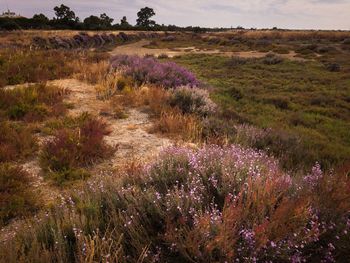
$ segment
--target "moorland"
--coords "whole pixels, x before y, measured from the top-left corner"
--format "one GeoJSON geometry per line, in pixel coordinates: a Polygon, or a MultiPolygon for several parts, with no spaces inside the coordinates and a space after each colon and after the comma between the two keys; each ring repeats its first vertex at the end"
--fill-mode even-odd
{"type": "Polygon", "coordinates": [[[238,29],[221,32],[192,32],[29,30],[0,33],[0,262],[346,262],[350,255],[350,33],[342,31],[252,30],[238,29]]]}

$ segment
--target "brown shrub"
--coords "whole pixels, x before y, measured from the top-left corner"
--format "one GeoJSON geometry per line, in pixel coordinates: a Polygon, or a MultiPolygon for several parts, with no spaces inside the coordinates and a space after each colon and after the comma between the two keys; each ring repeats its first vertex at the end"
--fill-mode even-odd
{"type": "Polygon", "coordinates": [[[53,140],[47,142],[41,154],[41,163],[43,167],[56,182],[60,184],[69,181],[86,178],[88,175],[82,168],[86,167],[112,155],[113,151],[103,140],[104,136],[110,132],[107,128],[107,124],[98,119],[93,119],[89,118],[80,125],[78,129],[74,130],[63,129],[58,132],[53,140]]]}
{"type": "Polygon", "coordinates": [[[0,122],[0,162],[15,161],[25,158],[29,156],[34,153],[37,149],[37,141],[31,132],[30,128],[25,128],[21,126],[7,122],[0,122]]]}
{"type": "Polygon", "coordinates": [[[37,199],[34,194],[29,185],[31,181],[29,174],[17,166],[14,166],[7,163],[0,163],[0,227],[6,224],[12,219],[19,216],[25,216],[33,212],[38,208],[38,204],[37,199]]]}

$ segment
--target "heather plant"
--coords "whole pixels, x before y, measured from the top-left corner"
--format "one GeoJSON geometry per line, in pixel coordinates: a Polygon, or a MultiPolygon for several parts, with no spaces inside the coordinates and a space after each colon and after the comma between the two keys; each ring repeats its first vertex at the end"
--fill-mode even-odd
{"type": "Polygon", "coordinates": [[[196,114],[203,117],[207,116],[215,112],[216,106],[214,102],[210,99],[208,91],[203,89],[197,88],[192,88],[187,86],[183,86],[177,88],[173,90],[169,102],[172,107],[177,107],[185,114],[196,114]]]}
{"type": "Polygon", "coordinates": [[[75,191],[72,197],[65,197],[60,205],[47,214],[20,230],[16,238],[6,244],[7,251],[4,255],[9,262],[14,262],[20,258],[35,259],[43,258],[47,261],[67,261],[84,262],[88,260],[106,260],[116,262],[136,262],[140,260],[144,262],[226,262],[343,262],[348,256],[350,223],[349,216],[349,178],[341,174],[325,174],[317,163],[308,175],[300,178],[293,178],[281,171],[277,161],[260,152],[233,145],[228,147],[208,146],[197,149],[174,147],[165,150],[154,163],[142,167],[133,165],[116,175],[121,179],[117,180],[108,173],[104,174],[105,178],[89,182],[82,191],[75,191]],[[330,200],[324,203],[328,196],[330,200]]]}
{"type": "Polygon", "coordinates": [[[273,53],[269,53],[262,59],[264,60],[262,60],[264,64],[269,65],[274,65],[279,64],[283,62],[283,58],[273,53]]]}
{"type": "Polygon", "coordinates": [[[141,85],[146,83],[153,84],[166,88],[175,88],[180,86],[187,85],[191,87],[196,86],[200,83],[196,78],[191,72],[175,63],[171,62],[164,62],[162,63],[153,58],[147,57],[142,58],[137,56],[118,55],[112,58],[111,61],[111,68],[119,70],[123,70],[125,76],[129,76],[133,78],[137,85],[141,85]]]}
{"type": "Polygon", "coordinates": [[[0,121],[0,163],[5,162],[17,161],[22,160],[30,156],[38,149],[37,140],[33,135],[32,131],[29,127],[25,127],[22,125],[13,123],[5,121],[0,121]]]}
{"type": "Polygon", "coordinates": [[[0,163],[0,227],[2,227],[8,223],[12,219],[16,217],[25,216],[32,213],[38,209],[38,201],[33,190],[29,187],[28,187],[31,182],[30,175],[18,166],[13,165],[8,163],[0,163]]]}
{"type": "Polygon", "coordinates": [[[109,132],[105,123],[100,120],[91,118],[87,118],[76,130],[62,129],[58,131],[54,138],[45,144],[41,154],[41,162],[43,167],[47,172],[50,177],[60,184],[70,181],[87,178],[89,175],[83,168],[110,156],[113,152],[111,148],[103,141],[104,136],[108,134],[109,132]]]}
{"type": "Polygon", "coordinates": [[[0,61],[5,61],[0,64],[0,77],[3,81],[1,86],[8,85],[13,85],[25,83],[35,83],[69,76],[75,69],[68,64],[68,61],[77,57],[77,55],[69,53],[57,51],[37,51],[22,49],[10,49],[0,51],[0,61]]]}
{"type": "Polygon", "coordinates": [[[0,90],[0,112],[8,118],[12,120],[25,120],[30,122],[35,121],[42,121],[45,117],[61,115],[64,111],[63,99],[66,92],[60,88],[48,86],[44,84],[37,84],[35,85],[31,85],[27,87],[21,87],[7,90],[0,90]]]}

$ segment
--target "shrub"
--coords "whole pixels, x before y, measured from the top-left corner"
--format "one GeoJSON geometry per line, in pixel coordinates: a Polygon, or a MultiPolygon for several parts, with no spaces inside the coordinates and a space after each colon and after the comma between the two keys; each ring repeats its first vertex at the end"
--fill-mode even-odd
{"type": "Polygon", "coordinates": [[[46,143],[41,154],[41,163],[45,170],[49,172],[50,177],[56,180],[57,183],[61,184],[67,181],[87,178],[88,174],[80,169],[90,165],[102,159],[110,156],[113,152],[111,148],[103,141],[104,135],[109,133],[106,124],[99,120],[89,118],[82,123],[77,130],[69,130],[65,129],[58,131],[54,139],[46,143]]]}
{"type": "Polygon", "coordinates": [[[0,110],[5,111],[8,118],[15,120],[42,121],[45,117],[50,116],[54,116],[58,114],[62,114],[62,110],[64,113],[63,104],[63,100],[65,93],[62,89],[41,84],[37,84],[26,87],[17,88],[10,90],[0,90],[0,110]],[[56,110],[59,106],[63,109],[57,112],[56,110]]]}
{"type": "Polygon", "coordinates": [[[271,104],[272,104],[277,108],[284,110],[289,109],[289,106],[290,102],[288,98],[280,97],[274,96],[276,97],[272,97],[264,99],[264,102],[271,104]]]}
{"type": "Polygon", "coordinates": [[[18,161],[28,157],[36,151],[38,147],[36,138],[32,134],[31,129],[17,124],[14,124],[4,121],[0,123],[0,162],[18,161]]]}
{"type": "Polygon", "coordinates": [[[229,88],[228,92],[230,96],[231,97],[235,99],[235,100],[239,100],[243,98],[244,95],[243,94],[242,90],[240,88],[232,87],[230,88],[229,88]]]}
{"type": "Polygon", "coordinates": [[[193,88],[186,86],[182,86],[174,89],[170,98],[169,102],[172,107],[176,107],[180,109],[184,114],[196,114],[204,117],[215,112],[216,106],[209,97],[209,94],[207,90],[197,88],[193,88]]]}
{"type": "Polygon", "coordinates": [[[158,55],[158,59],[166,59],[170,57],[165,53],[161,53],[163,54],[158,55]]]}
{"type": "Polygon", "coordinates": [[[326,69],[331,72],[339,72],[341,69],[340,65],[336,63],[330,63],[326,65],[326,69]]]}
{"type": "Polygon", "coordinates": [[[47,81],[70,76],[75,69],[71,66],[70,66],[68,62],[77,57],[76,54],[68,53],[61,51],[52,51],[18,50],[12,49],[10,50],[5,50],[0,52],[0,60],[4,59],[5,63],[0,66],[0,78],[4,80],[4,85],[13,85],[25,83],[34,83],[47,81]]]}
{"type": "Polygon", "coordinates": [[[263,63],[267,65],[274,65],[279,64],[283,62],[283,58],[273,53],[268,53],[263,59],[263,63]]]}
{"type": "Polygon", "coordinates": [[[167,37],[163,37],[161,40],[161,41],[168,42],[172,42],[176,40],[177,40],[175,36],[165,36],[167,37]]]}
{"type": "Polygon", "coordinates": [[[30,185],[31,182],[29,174],[17,166],[11,165],[7,163],[0,163],[0,227],[4,226],[12,219],[16,217],[25,216],[37,210],[38,206],[37,198],[35,198],[35,193],[31,190],[30,185]]]}
{"type": "Polygon", "coordinates": [[[132,77],[137,84],[140,85],[147,83],[153,84],[161,86],[165,88],[175,88],[179,86],[186,85],[193,87],[198,85],[199,83],[195,76],[191,72],[180,66],[172,62],[168,62],[160,63],[155,59],[146,57],[142,58],[135,56],[120,55],[112,58],[111,61],[111,68],[119,70],[123,70],[124,75],[132,77]]]}
{"type": "Polygon", "coordinates": [[[250,58],[243,58],[238,56],[234,56],[230,58],[226,63],[227,66],[230,67],[234,68],[235,67],[247,64],[248,63],[255,60],[256,59],[250,58]]]}

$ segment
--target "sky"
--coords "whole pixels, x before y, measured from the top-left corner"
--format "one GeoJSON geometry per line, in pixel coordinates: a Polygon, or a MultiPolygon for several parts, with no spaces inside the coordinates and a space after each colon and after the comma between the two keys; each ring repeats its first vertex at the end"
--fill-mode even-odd
{"type": "Polygon", "coordinates": [[[0,11],[7,9],[7,4],[12,11],[27,17],[31,17],[36,13],[43,13],[51,18],[54,16],[53,7],[62,3],[68,6],[82,19],[90,15],[97,15],[104,13],[115,19],[115,22],[119,22],[122,16],[127,16],[129,22],[134,25],[136,18],[136,14],[140,8],[147,6],[153,8],[156,13],[154,20],[160,24],[173,24],[181,26],[232,27],[242,26],[246,28],[269,28],[273,27],[293,29],[335,29],[350,30],[350,0],[0,0],[0,11]]]}

